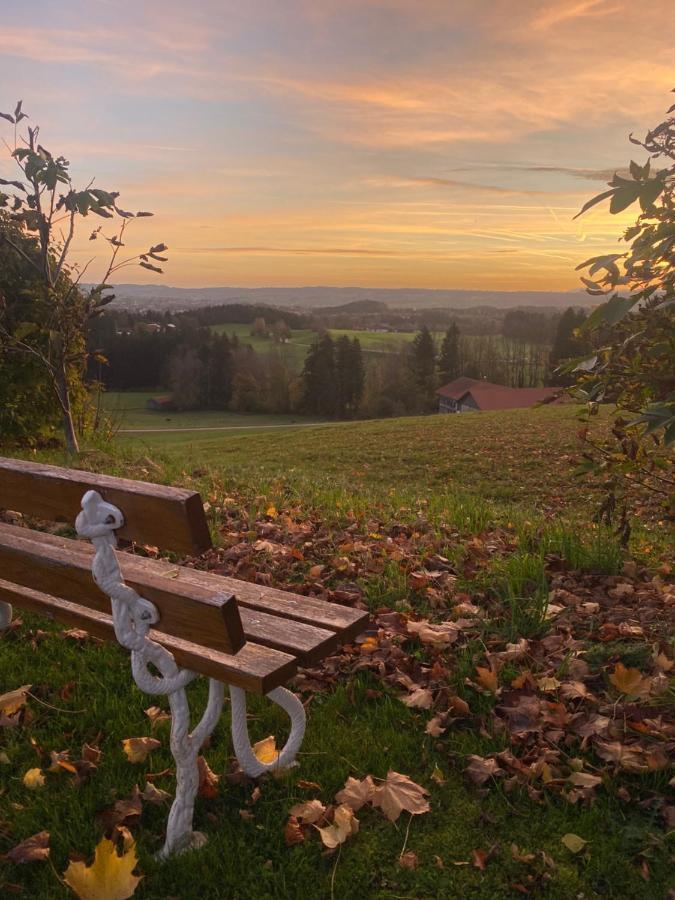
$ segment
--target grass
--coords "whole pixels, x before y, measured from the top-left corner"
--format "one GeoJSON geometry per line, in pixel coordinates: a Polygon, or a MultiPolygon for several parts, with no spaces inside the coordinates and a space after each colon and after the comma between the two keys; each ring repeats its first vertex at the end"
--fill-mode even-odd
{"type": "Polygon", "coordinates": [[[204,411],[167,411],[161,412],[148,409],[146,404],[151,397],[162,396],[162,391],[144,391],[114,392],[110,391],[102,395],[104,409],[108,414],[116,427],[122,430],[182,430],[193,433],[195,429],[209,428],[247,431],[252,428],[258,428],[283,425],[307,424],[312,421],[294,415],[242,413],[210,410],[204,411]]]}
{"type": "MultiPolygon", "coordinates": [[[[282,779],[263,782],[260,800],[250,806],[251,787],[224,785],[217,799],[198,801],[195,827],[208,833],[209,843],[200,851],[160,864],[152,857],[161,844],[166,812],[147,805],[136,834],[144,879],[135,897],[144,898],[407,898],[496,898],[516,896],[528,869],[511,857],[512,842],[524,852],[545,851],[556,863],[532,894],[565,900],[572,897],[657,898],[665,895],[669,871],[654,813],[644,806],[622,803],[610,788],[590,808],[549,797],[539,806],[519,789],[507,794],[499,784],[484,792],[466,784],[465,756],[502,748],[502,736],[455,724],[438,740],[425,735],[426,713],[406,708],[374,676],[363,674],[312,700],[299,769],[282,779]],[[298,777],[320,784],[319,798],[327,804],[348,776],[384,776],[391,767],[430,788],[432,812],[411,821],[406,848],[417,853],[421,866],[412,872],[397,865],[409,823],[405,814],[395,826],[370,809],[360,812],[361,832],[336,855],[323,857],[318,839],[288,849],[282,828],[292,803],[311,796],[298,787],[298,777]],[[560,841],[568,831],[589,840],[589,852],[574,857],[560,841]],[[483,872],[470,865],[472,851],[497,845],[496,857],[483,872]],[[651,881],[642,881],[635,858],[642,849],[649,853],[651,881]],[[444,775],[443,785],[430,780],[436,766],[444,775]]],[[[78,463],[93,470],[198,488],[208,502],[213,529],[224,523],[227,504],[235,504],[253,520],[271,505],[340,528],[356,523],[370,531],[382,524],[405,523],[423,544],[425,532],[448,543],[445,554],[461,570],[460,588],[471,592],[491,591],[503,599],[510,616],[501,626],[513,638],[541,632],[547,590],[545,560],[551,554],[563,555],[572,566],[594,572],[616,572],[623,562],[612,535],[587,525],[591,491],[569,475],[577,441],[575,411],[571,406],[469,416],[442,416],[236,434],[182,433],[128,437],[112,446],[88,448],[78,463]],[[464,571],[471,543],[495,528],[508,539],[510,551],[491,554],[479,572],[464,571]]],[[[171,766],[166,725],[154,732],[163,743],[144,765],[131,765],[122,754],[121,739],[152,733],[143,709],[165,699],[144,696],[133,686],[126,657],[116,646],[75,642],[48,623],[26,616],[23,625],[1,640],[0,692],[32,683],[31,724],[19,729],[0,729],[0,747],[10,762],[0,766],[0,852],[41,829],[51,831],[52,863],[19,867],[0,862],[0,882],[19,883],[27,897],[49,900],[70,896],[54,875],[64,871],[70,852],[90,857],[102,831],[95,814],[144,784],[146,774],[171,766]],[[45,789],[29,793],[20,779],[50,751],[69,749],[76,760],[84,741],[104,751],[99,771],[78,790],[69,775],[48,773],[45,789]]],[[[373,608],[414,602],[400,567],[390,563],[361,579],[366,599],[373,608]]],[[[484,649],[479,639],[450,655],[449,682],[479,712],[495,701],[464,687],[484,649]]],[[[285,732],[285,717],[266,702],[252,700],[252,739],[285,732]]],[[[231,759],[227,713],[205,753],[214,772],[228,772],[231,759]]],[[[647,558],[662,553],[669,538],[658,523],[643,522],[633,548],[647,558]]],[[[633,666],[651,651],[646,645],[599,646],[588,658],[594,667],[619,654],[633,666]]],[[[201,681],[189,689],[197,709],[205,701],[205,686],[201,681]]],[[[59,464],[68,461],[54,450],[37,456],[59,464]]],[[[172,777],[164,776],[156,786],[173,791],[172,777]]]]}

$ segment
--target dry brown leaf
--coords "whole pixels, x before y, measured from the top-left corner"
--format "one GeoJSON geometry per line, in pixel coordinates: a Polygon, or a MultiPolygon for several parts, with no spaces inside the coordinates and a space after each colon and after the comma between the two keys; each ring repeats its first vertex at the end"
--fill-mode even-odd
{"type": "Polygon", "coordinates": [[[402,698],[402,702],[408,707],[413,708],[429,709],[433,702],[433,696],[432,691],[427,688],[418,687],[407,696],[402,698]]]}
{"type": "Polygon", "coordinates": [[[56,773],[57,772],[66,771],[72,774],[77,774],[77,769],[73,763],[69,759],[69,753],[68,749],[63,751],[50,751],[50,758],[51,762],[48,771],[56,773]]]}
{"type": "Polygon", "coordinates": [[[419,862],[417,854],[412,851],[406,851],[405,853],[401,854],[398,861],[400,866],[407,869],[413,870],[417,869],[419,862]]]}
{"type": "Polygon", "coordinates": [[[347,778],[344,788],[335,795],[335,800],[340,804],[347,804],[354,812],[358,812],[363,806],[371,800],[376,790],[372,777],[369,775],[360,781],[351,777],[347,778]]]}
{"type": "Polygon", "coordinates": [[[89,745],[85,743],[82,747],[81,755],[83,760],[96,766],[99,764],[103,752],[97,747],[89,745]]]}
{"type": "Polygon", "coordinates": [[[483,667],[476,667],[476,671],[477,679],[481,686],[492,693],[496,693],[498,685],[497,673],[491,669],[483,667]]]}
{"type": "Polygon", "coordinates": [[[26,704],[28,692],[31,690],[32,685],[25,685],[16,689],[0,695],[0,715],[10,716],[16,713],[26,704]]]}
{"type": "Polygon", "coordinates": [[[433,737],[438,737],[447,730],[441,725],[444,720],[442,716],[434,716],[427,724],[425,728],[425,733],[433,737]]]}
{"type": "Polygon", "coordinates": [[[129,738],[122,741],[123,748],[128,760],[132,763],[144,763],[149,753],[161,746],[161,742],[154,738],[150,737],[140,737],[138,738],[129,738]]]}
{"type": "Polygon", "coordinates": [[[429,794],[424,788],[412,781],[409,777],[390,770],[384,783],[375,789],[372,799],[373,806],[381,808],[386,817],[391,821],[396,821],[403,809],[414,815],[424,814],[430,810],[429,802],[424,797],[429,794]]]}
{"type": "Polygon", "coordinates": [[[594,788],[602,782],[601,778],[585,772],[574,772],[568,777],[568,781],[578,787],[587,788],[594,788]]]}
{"type": "Polygon", "coordinates": [[[150,719],[153,729],[163,722],[171,720],[171,714],[156,706],[152,706],[144,710],[146,716],[150,719]]]}
{"type": "Polygon", "coordinates": [[[204,798],[211,799],[218,795],[219,776],[210,769],[206,760],[203,756],[199,756],[197,760],[199,775],[199,781],[198,794],[204,798]]]}
{"type": "Polygon", "coordinates": [[[48,831],[41,831],[24,840],[11,849],[5,854],[5,858],[16,864],[40,861],[46,860],[50,855],[49,841],[50,835],[48,831]]]}
{"type": "Polygon", "coordinates": [[[491,777],[495,776],[501,772],[500,766],[494,758],[484,758],[477,755],[468,755],[469,764],[466,768],[466,773],[472,782],[478,785],[482,785],[491,777]]]}
{"type": "Polygon", "coordinates": [[[437,624],[432,624],[425,620],[414,621],[410,620],[407,623],[407,632],[412,635],[416,635],[422,643],[439,646],[446,645],[453,643],[457,640],[459,634],[459,630],[455,622],[448,622],[437,624]]]}
{"type": "Polygon", "coordinates": [[[284,835],[285,843],[289,846],[304,842],[305,836],[296,817],[291,816],[286,824],[284,828],[284,835]]]}
{"type": "Polygon", "coordinates": [[[142,810],[142,804],[141,797],[138,785],[135,785],[129,797],[122,798],[116,801],[113,806],[98,813],[97,817],[106,832],[112,832],[115,828],[140,817],[142,810]]]}
{"type": "Polygon", "coordinates": [[[81,862],[71,861],[64,875],[64,880],[81,900],[126,900],[133,895],[141,879],[132,873],[138,862],[133,844],[119,857],[113,841],[103,838],[96,847],[94,861],[90,867],[81,862]]]}
{"type": "Polygon", "coordinates": [[[446,779],[442,771],[437,764],[435,765],[430,777],[434,782],[440,786],[445,784],[446,779]]]}
{"type": "Polygon", "coordinates": [[[621,662],[617,662],[614,671],[609,677],[610,682],[622,693],[628,695],[636,697],[648,693],[650,686],[650,680],[643,677],[641,672],[635,668],[625,667],[621,662]]]}
{"type": "Polygon", "coordinates": [[[172,795],[170,793],[158,788],[151,782],[146,782],[145,788],[140,794],[143,800],[155,805],[161,805],[171,800],[172,795]]]}
{"type": "Polygon", "coordinates": [[[289,811],[289,815],[299,820],[302,820],[303,824],[313,824],[321,819],[325,812],[326,808],[319,800],[314,799],[295,804],[289,811]]]}
{"type": "Polygon", "coordinates": [[[352,808],[344,804],[336,808],[334,815],[333,823],[325,827],[314,826],[319,831],[322,842],[327,848],[332,849],[345,842],[349,836],[357,833],[359,829],[359,823],[355,816],[352,808]]]}

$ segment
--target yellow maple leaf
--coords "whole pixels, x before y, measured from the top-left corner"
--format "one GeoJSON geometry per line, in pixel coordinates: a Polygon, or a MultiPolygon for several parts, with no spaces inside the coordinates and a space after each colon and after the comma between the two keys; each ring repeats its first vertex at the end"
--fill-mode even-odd
{"type": "Polygon", "coordinates": [[[161,746],[161,742],[155,738],[147,737],[141,737],[137,738],[129,738],[122,741],[123,748],[126,755],[130,762],[135,763],[140,763],[144,762],[151,751],[161,746]]]}
{"type": "Polygon", "coordinates": [[[610,682],[622,693],[627,695],[636,696],[648,692],[650,684],[649,678],[643,678],[642,674],[638,669],[625,667],[621,662],[617,662],[614,671],[609,677],[610,682]]]}
{"type": "Polygon", "coordinates": [[[23,778],[23,783],[25,787],[31,790],[36,790],[45,786],[45,777],[40,768],[32,768],[26,772],[23,778]]]}
{"type": "Polygon", "coordinates": [[[112,841],[103,838],[96,847],[94,861],[90,867],[81,862],[71,861],[64,875],[64,879],[80,900],[126,900],[133,895],[142,877],[131,874],[138,862],[133,841],[121,856],[119,856],[112,841]]]}
{"type": "Polygon", "coordinates": [[[276,517],[278,513],[277,509],[274,505],[270,505],[267,510],[266,513],[267,517],[274,518],[276,517]]]}
{"type": "Polygon", "coordinates": [[[279,752],[276,747],[276,741],[274,736],[268,736],[268,737],[255,743],[252,748],[255,755],[261,763],[266,764],[274,763],[279,758],[279,752]]]}

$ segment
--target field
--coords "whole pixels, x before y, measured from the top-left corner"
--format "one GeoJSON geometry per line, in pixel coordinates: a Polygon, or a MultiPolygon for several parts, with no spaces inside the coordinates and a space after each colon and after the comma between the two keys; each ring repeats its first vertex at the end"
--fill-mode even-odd
{"type": "Polygon", "coordinates": [[[155,411],[147,408],[147,402],[151,397],[162,396],[162,391],[146,392],[108,392],[102,395],[102,405],[112,422],[113,428],[121,439],[126,438],[128,433],[154,431],[158,433],[151,436],[153,440],[163,440],[171,442],[171,438],[163,438],[163,433],[198,433],[202,429],[221,431],[247,431],[253,429],[304,426],[312,424],[311,420],[292,415],[272,414],[237,413],[226,411],[155,411]]]}
{"type": "MultiPolygon", "coordinates": [[[[214,332],[237,336],[242,343],[250,345],[258,353],[277,352],[292,365],[299,370],[309,348],[316,337],[316,333],[308,329],[292,331],[289,341],[283,345],[266,338],[251,335],[251,325],[247,323],[228,323],[211,327],[214,332]]],[[[411,342],[415,336],[415,332],[377,332],[342,329],[330,329],[330,333],[335,340],[343,335],[359,339],[364,354],[376,354],[390,352],[403,344],[411,342]]],[[[438,343],[442,338],[442,334],[434,334],[438,343]]]]}
{"type": "MultiPolygon", "coordinates": [[[[673,692],[629,702],[612,685],[617,662],[654,674],[654,646],[667,647],[668,629],[657,606],[668,540],[663,522],[646,516],[633,538],[635,607],[610,597],[624,564],[613,535],[590,522],[594,491],[570,475],[576,453],[576,411],[572,406],[500,413],[431,417],[222,434],[195,432],[129,436],[110,446],[88,448],[79,464],[93,470],[198,488],[207,502],[214,538],[224,547],[245,548],[239,575],[294,589],[350,592],[375,613],[373,657],[357,647],[337,659],[337,676],[313,673],[303,691],[310,723],[297,770],[262,783],[259,799],[253,801],[253,783],[221,783],[216,798],[199,800],[195,825],[210,839],[201,851],[161,864],[155,860],[166,811],[145,803],[140,823],[131,823],[144,876],[138,898],[406,898],[543,896],[553,898],[660,898],[666,895],[669,869],[662,800],[669,776],[658,763],[673,692]],[[359,811],[360,831],[333,854],[324,854],[315,829],[307,828],[304,843],[287,847],[283,831],[292,804],[315,797],[327,805],[349,776],[384,778],[390,768],[409,776],[429,790],[431,812],[390,823],[374,808],[359,811]],[[387,633],[385,608],[438,621],[461,618],[456,604],[475,603],[480,617],[452,646],[440,649],[387,633]],[[640,728],[622,740],[653,755],[641,771],[602,759],[593,734],[582,742],[572,729],[579,716],[599,714],[640,728]],[[522,696],[557,715],[558,737],[530,724],[524,733],[504,726],[503,708],[522,696]],[[589,621],[571,608],[547,619],[547,597],[562,577],[568,592],[598,606],[589,621]],[[432,687],[432,710],[405,704],[404,676],[432,687]],[[587,680],[590,699],[564,699],[572,665],[578,679],[587,680]],[[466,775],[471,754],[489,767],[484,780],[466,775]],[[575,852],[561,840],[571,833],[588,842],[575,852]],[[450,695],[467,709],[455,718],[443,699],[450,695]],[[424,731],[436,715],[444,716],[441,732],[424,731]],[[597,640],[598,628],[616,629],[616,639],[597,640]],[[526,641],[526,657],[508,650],[526,641]],[[509,768],[510,752],[527,764],[509,768]],[[625,617],[634,632],[618,630],[625,617]],[[532,687],[513,687],[529,676],[532,687]]],[[[69,896],[57,879],[72,852],[89,859],[104,829],[97,815],[171,765],[166,724],[153,731],[143,709],[165,699],[145,697],[132,686],[126,658],[114,647],[67,636],[58,628],[29,616],[1,642],[0,692],[32,683],[29,713],[16,727],[1,729],[0,851],[41,830],[50,831],[53,869],[45,864],[0,867],[0,895],[13,884],[35,899],[69,896]],[[102,749],[100,768],[77,789],[70,774],[47,772],[45,788],[28,792],[21,779],[29,767],[48,766],[49,752],[68,749],[76,760],[84,742],[102,749]],[[131,765],[122,752],[121,739],[152,734],[162,742],[145,764],[131,765]]],[[[253,702],[251,724],[253,739],[284,733],[285,719],[263,702],[253,702]]],[[[232,768],[226,720],[220,723],[205,756],[221,776],[232,768]]],[[[156,785],[171,792],[172,776],[165,773],[156,785]]],[[[38,457],[63,464],[64,456],[51,451],[38,457]]],[[[197,684],[192,699],[203,703],[206,688],[197,684]]],[[[220,551],[210,563],[233,566],[220,551]]]]}

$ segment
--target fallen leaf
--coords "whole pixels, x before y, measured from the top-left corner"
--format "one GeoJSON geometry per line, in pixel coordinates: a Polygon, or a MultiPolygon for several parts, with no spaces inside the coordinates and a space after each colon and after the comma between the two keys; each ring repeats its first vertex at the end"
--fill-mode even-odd
{"type": "Polygon", "coordinates": [[[446,731],[446,728],[440,726],[444,719],[440,716],[436,716],[427,722],[425,729],[425,733],[433,737],[438,737],[446,731]]]}
{"type": "Polygon", "coordinates": [[[446,779],[442,771],[437,764],[435,765],[430,777],[434,782],[440,786],[445,784],[446,779]]]}
{"type": "Polygon", "coordinates": [[[218,795],[219,776],[210,769],[206,760],[203,756],[199,756],[197,760],[199,775],[199,781],[198,794],[204,798],[211,799],[218,795]]]}
{"type": "Polygon", "coordinates": [[[561,842],[574,854],[580,853],[588,843],[586,840],[573,833],[567,833],[561,838],[561,842]]]}
{"type": "Polygon", "coordinates": [[[359,811],[362,807],[371,800],[376,790],[372,777],[369,775],[360,781],[351,777],[347,778],[344,788],[335,795],[335,800],[340,804],[346,804],[355,812],[359,811]]]}
{"type": "Polygon", "coordinates": [[[77,774],[77,769],[69,759],[69,753],[68,749],[63,751],[50,751],[50,755],[51,763],[48,769],[51,772],[57,772],[66,771],[72,774],[77,774]]]}
{"type": "Polygon", "coordinates": [[[325,827],[314,826],[320,833],[322,842],[327,848],[332,849],[345,842],[349,836],[357,833],[359,829],[359,823],[355,816],[352,808],[344,804],[336,808],[334,815],[333,823],[325,827]]]}
{"type": "Polygon", "coordinates": [[[83,760],[96,766],[100,761],[103,752],[97,747],[89,745],[85,743],[82,747],[82,758],[83,760]]]}
{"type": "Polygon", "coordinates": [[[138,785],[134,785],[130,796],[117,800],[112,807],[103,810],[97,814],[97,818],[106,832],[111,832],[116,828],[140,817],[142,810],[142,802],[138,785]]]}
{"type": "Polygon", "coordinates": [[[284,828],[284,835],[285,843],[289,846],[304,842],[305,836],[300,826],[298,821],[295,817],[291,816],[286,824],[284,828]]]}
{"type": "Polygon", "coordinates": [[[589,773],[583,772],[574,772],[568,777],[568,781],[576,786],[586,788],[593,788],[600,784],[602,780],[599,776],[595,776],[589,773]]]}
{"type": "Polygon", "coordinates": [[[480,870],[485,870],[488,857],[488,855],[486,851],[479,849],[475,849],[471,851],[472,861],[472,866],[480,870]]]}
{"type": "Polygon", "coordinates": [[[413,870],[417,869],[419,862],[417,854],[412,851],[406,851],[405,853],[401,854],[398,861],[400,866],[407,869],[413,870]]]}
{"type": "Polygon", "coordinates": [[[302,820],[303,824],[312,824],[320,820],[324,813],[326,808],[319,800],[314,799],[295,804],[289,811],[289,815],[299,820],[302,820]]]}
{"type": "Polygon", "coordinates": [[[276,747],[276,741],[274,736],[268,736],[268,737],[255,743],[252,748],[255,755],[261,763],[268,765],[275,762],[279,756],[279,752],[276,747]]]}
{"type": "Polygon", "coordinates": [[[493,693],[496,693],[498,684],[497,673],[491,669],[483,667],[476,667],[477,679],[481,686],[493,693]]]}
{"type": "Polygon", "coordinates": [[[296,785],[299,789],[308,790],[312,790],[321,791],[321,787],[317,782],[310,781],[303,779],[298,779],[296,785]]]}
{"type": "Polygon", "coordinates": [[[153,728],[165,721],[170,721],[171,717],[170,713],[167,712],[156,706],[152,706],[144,710],[144,711],[150,720],[153,728]]]}
{"type": "Polygon", "coordinates": [[[5,854],[5,858],[16,864],[40,861],[46,860],[50,855],[49,841],[50,835],[48,831],[41,831],[24,840],[11,849],[5,854]]]}
{"type": "Polygon", "coordinates": [[[391,821],[396,821],[403,809],[414,815],[424,814],[430,810],[429,802],[424,797],[429,793],[424,788],[412,781],[409,777],[390,770],[384,783],[375,790],[372,799],[373,806],[381,808],[386,817],[391,821]]]}
{"type": "Polygon", "coordinates": [[[154,738],[150,737],[140,737],[138,738],[129,738],[122,741],[123,748],[128,760],[132,763],[144,763],[149,753],[161,746],[161,742],[154,738]]]}
{"type": "Polygon", "coordinates": [[[402,701],[405,705],[411,708],[416,708],[429,709],[433,702],[433,695],[431,690],[420,687],[411,692],[408,696],[403,698],[402,701]]]}
{"type": "Polygon", "coordinates": [[[16,713],[26,704],[28,692],[31,690],[32,685],[25,685],[11,691],[0,695],[0,715],[10,716],[16,713]]]}
{"type": "Polygon", "coordinates": [[[628,695],[636,697],[649,692],[650,682],[648,678],[643,678],[642,674],[638,669],[625,667],[621,662],[617,662],[614,671],[609,677],[610,682],[622,693],[628,695]]]}
{"type": "Polygon", "coordinates": [[[487,780],[501,772],[498,762],[493,758],[484,758],[477,755],[468,756],[469,763],[465,770],[467,775],[474,784],[480,785],[484,784],[487,780]]]}
{"type": "Polygon", "coordinates": [[[35,790],[43,787],[45,783],[45,777],[40,768],[32,768],[26,772],[23,778],[23,783],[25,787],[31,790],[35,790]]]}
{"type": "Polygon", "coordinates": [[[104,837],[96,847],[94,861],[90,867],[81,862],[71,861],[64,875],[64,880],[81,900],[126,900],[133,895],[142,877],[131,874],[138,863],[133,843],[120,857],[117,853],[114,843],[104,837]]]}
{"type": "Polygon", "coordinates": [[[151,782],[146,782],[145,788],[140,794],[143,800],[155,805],[160,805],[171,800],[172,795],[168,792],[158,788],[151,782]]]}

